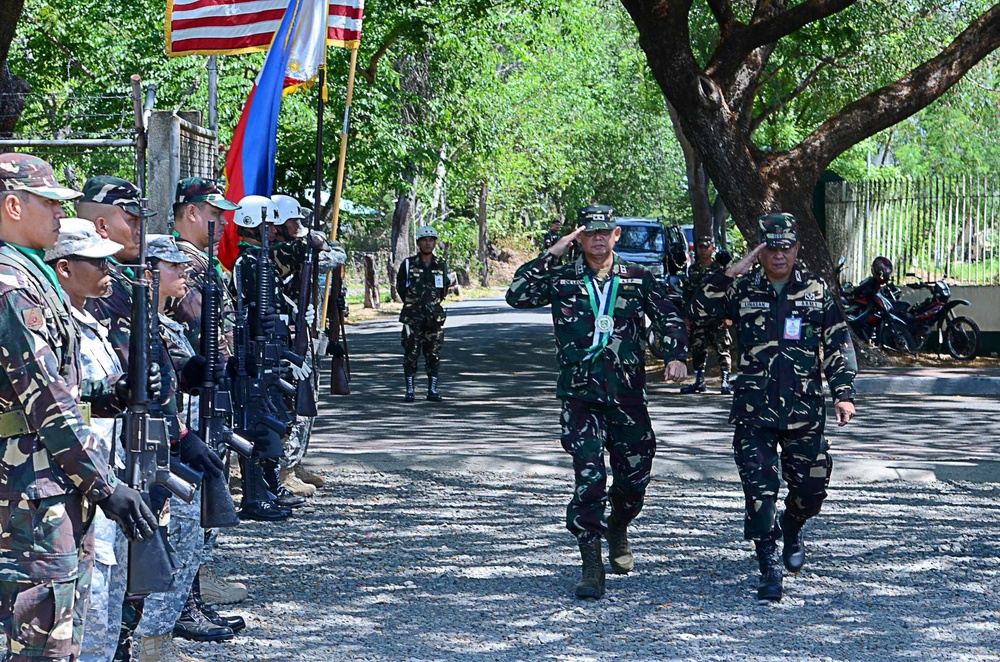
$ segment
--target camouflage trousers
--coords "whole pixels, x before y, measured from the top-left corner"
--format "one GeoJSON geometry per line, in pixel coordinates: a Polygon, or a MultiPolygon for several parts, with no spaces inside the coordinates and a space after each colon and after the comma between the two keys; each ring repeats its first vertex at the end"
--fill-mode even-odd
{"type": "Polygon", "coordinates": [[[693,369],[697,371],[703,371],[706,367],[709,349],[713,347],[717,353],[720,370],[724,372],[731,372],[731,338],[728,327],[717,321],[713,320],[706,323],[702,322],[692,323],[689,333],[689,343],[693,369]]]}
{"type": "Polygon", "coordinates": [[[190,592],[195,576],[201,564],[201,555],[205,542],[204,529],[200,526],[201,498],[201,489],[197,489],[191,505],[179,499],[170,498],[170,517],[167,536],[177,564],[170,591],[162,593],[153,593],[146,597],[142,618],[137,631],[140,636],[146,637],[157,636],[172,632],[190,592]]]}
{"type": "Polygon", "coordinates": [[[617,406],[602,405],[573,398],[564,398],[562,402],[561,425],[561,445],[572,456],[575,475],[575,491],[567,509],[567,528],[581,542],[591,542],[605,534],[607,527],[605,513],[607,502],[611,502],[611,511],[627,524],[636,517],[642,508],[656,446],[655,438],[645,404],[617,406]],[[607,487],[607,471],[604,458],[605,449],[610,460],[613,481],[611,487],[607,487]]]}
{"type": "Polygon", "coordinates": [[[297,415],[290,426],[288,434],[284,437],[283,442],[284,455],[280,460],[280,469],[292,469],[301,462],[306,452],[314,420],[314,417],[299,416],[297,415]]]}
{"type": "Polygon", "coordinates": [[[79,492],[38,500],[0,501],[0,616],[8,649],[7,661],[75,659],[80,650],[94,562],[93,506],[79,492]]]}
{"type": "Polygon", "coordinates": [[[95,561],[89,606],[87,612],[79,662],[106,662],[113,659],[119,640],[123,602],[125,597],[127,581],[128,543],[117,524],[107,519],[99,509],[94,518],[95,540],[95,561]]]}
{"type": "Polygon", "coordinates": [[[440,354],[444,339],[443,320],[429,317],[423,317],[403,325],[401,337],[404,350],[404,376],[416,375],[419,356],[423,353],[425,364],[426,373],[429,377],[438,375],[438,370],[440,362],[440,354]]]}
{"type": "Polygon", "coordinates": [[[833,461],[828,451],[828,443],[823,434],[824,428],[823,422],[798,430],[781,430],[737,422],[734,436],[734,456],[739,472],[745,497],[745,516],[744,537],[748,540],[776,540],[782,535],[776,516],[779,487],[778,467],[780,450],[781,475],[787,486],[786,511],[793,519],[804,521],[818,514],[826,497],[832,471],[833,461]]]}

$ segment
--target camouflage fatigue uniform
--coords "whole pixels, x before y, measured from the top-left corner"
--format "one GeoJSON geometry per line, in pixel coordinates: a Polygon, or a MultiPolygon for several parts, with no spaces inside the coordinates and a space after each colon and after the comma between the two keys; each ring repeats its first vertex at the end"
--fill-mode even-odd
{"type": "MultiPolygon", "coordinates": [[[[119,639],[122,605],[126,591],[127,577],[128,543],[120,528],[98,508],[94,518],[95,544],[95,561],[89,606],[86,616],[79,662],[105,662],[113,657],[119,639]]],[[[80,331],[81,376],[85,379],[100,380],[121,376],[123,372],[119,361],[107,339],[107,330],[98,324],[90,313],[73,308],[72,313],[80,331]]],[[[90,423],[90,429],[100,443],[100,451],[109,463],[120,469],[124,469],[124,448],[116,440],[121,431],[116,425],[116,419],[109,417],[93,417],[90,423]]]]}
{"type": "MultiPolygon", "coordinates": [[[[200,342],[203,304],[202,300],[206,277],[209,273],[208,255],[188,241],[178,238],[176,244],[178,249],[193,260],[186,268],[187,294],[182,298],[168,298],[165,310],[170,317],[184,326],[186,337],[193,348],[200,349],[200,342]]],[[[211,273],[215,279],[221,303],[220,320],[222,325],[219,348],[223,360],[228,360],[232,353],[232,335],[235,306],[232,296],[224,281],[217,263],[211,273]]]]}
{"type": "MultiPolygon", "coordinates": [[[[728,328],[717,319],[692,321],[689,331],[689,340],[693,371],[705,371],[709,348],[714,346],[717,353],[720,370],[725,373],[731,372],[731,339],[728,328]]],[[[689,267],[683,283],[683,297],[685,306],[689,305],[697,291],[701,289],[706,279],[723,269],[715,260],[706,267],[697,262],[689,267]]]]}
{"type": "Polygon", "coordinates": [[[584,280],[596,275],[583,258],[561,266],[557,258],[548,252],[518,268],[505,300],[514,308],[536,308],[551,304],[560,370],[556,394],[562,401],[562,447],[573,456],[576,490],[567,510],[567,528],[583,544],[601,537],[607,529],[605,509],[610,498],[613,513],[627,525],[641,510],[655,450],[655,438],[646,407],[644,351],[645,318],[648,314],[663,338],[662,347],[666,361],[685,361],[687,336],[679,311],[666,297],[653,275],[648,270],[615,256],[611,275],[619,279],[620,286],[613,310],[614,328],[606,348],[589,359],[595,322],[584,280]],[[610,455],[613,479],[612,488],[607,490],[607,474],[603,455],[605,447],[610,455]]]}
{"type": "Polygon", "coordinates": [[[118,482],[83,419],[77,401],[80,378],[77,333],[67,306],[58,304],[61,294],[52,268],[41,267],[41,251],[20,250],[0,242],[0,334],[4,340],[0,358],[0,413],[22,419],[22,431],[6,436],[0,471],[0,616],[9,648],[9,659],[66,658],[79,654],[94,557],[92,520],[95,502],[110,496],[118,482]]]}
{"type": "MultiPolygon", "coordinates": [[[[167,538],[176,566],[170,592],[153,593],[146,597],[144,609],[138,629],[139,636],[150,637],[171,633],[179,617],[201,562],[201,552],[205,542],[204,531],[200,525],[202,491],[199,487],[191,504],[179,499],[171,499],[167,538]]],[[[159,320],[161,337],[174,365],[175,372],[179,374],[183,364],[195,354],[185,335],[185,327],[160,313],[159,320]]],[[[178,393],[176,398],[181,401],[177,408],[183,413],[192,410],[192,423],[197,416],[197,400],[178,393]]]]}
{"type": "Polygon", "coordinates": [[[550,230],[543,236],[542,240],[542,244],[543,250],[546,250],[556,243],[563,236],[559,231],[554,232],[550,230]]]}
{"type": "Polygon", "coordinates": [[[721,271],[710,277],[694,298],[688,312],[692,319],[730,318],[735,321],[741,353],[730,420],[735,425],[734,452],[746,499],[745,539],[776,540],[782,535],[776,519],[776,503],[779,487],[777,446],[781,446],[781,473],[788,487],[785,510],[794,520],[803,521],[820,513],[833,468],[828,442],[823,435],[826,415],[820,371],[824,373],[835,400],[851,399],[856,365],[851,337],[832,296],[819,278],[795,266],[788,283],[778,293],[760,267],[734,280],[721,271]]]}
{"type": "Polygon", "coordinates": [[[419,356],[423,352],[427,377],[438,377],[440,354],[443,344],[446,313],[442,305],[447,292],[448,278],[446,262],[433,255],[429,262],[424,262],[419,254],[405,259],[397,274],[396,289],[404,303],[398,320],[403,324],[402,335],[402,345],[404,349],[404,374],[409,377],[416,374],[419,356]]]}

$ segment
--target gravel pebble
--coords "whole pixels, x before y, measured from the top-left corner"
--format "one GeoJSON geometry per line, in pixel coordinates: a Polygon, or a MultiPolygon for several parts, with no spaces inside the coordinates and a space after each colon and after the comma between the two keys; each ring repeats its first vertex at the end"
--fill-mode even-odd
{"type": "Polygon", "coordinates": [[[216,572],[249,585],[252,598],[223,612],[243,615],[249,625],[233,642],[217,645],[178,641],[183,651],[205,660],[413,660],[646,660],[769,661],[1000,660],[1000,626],[998,485],[939,482],[834,483],[822,515],[806,527],[807,563],[801,575],[785,578],[785,600],[765,607],[755,604],[756,566],[751,544],[742,540],[742,494],[735,482],[654,477],[643,514],[630,531],[637,567],[629,576],[608,575],[607,599],[580,603],[571,594],[579,573],[576,547],[562,524],[571,481],[569,476],[509,473],[426,471],[383,472],[356,468],[325,472],[328,484],[313,499],[314,510],[281,524],[246,523],[222,533],[216,572]]]}

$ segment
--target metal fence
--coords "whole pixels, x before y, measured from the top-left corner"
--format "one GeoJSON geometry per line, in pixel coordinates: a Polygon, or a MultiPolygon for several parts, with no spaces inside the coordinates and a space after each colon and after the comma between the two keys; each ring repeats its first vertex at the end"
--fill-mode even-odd
{"type": "MultiPolygon", "coordinates": [[[[67,185],[80,189],[87,177],[96,174],[109,174],[136,181],[138,177],[139,159],[132,96],[126,92],[92,96],[40,94],[29,94],[19,98],[25,104],[12,136],[0,139],[0,152],[16,151],[32,153],[48,161],[67,185]]],[[[0,96],[0,108],[11,108],[18,105],[0,96]]],[[[0,116],[0,121],[13,118],[0,116]]]]}
{"type": "Polygon", "coordinates": [[[946,278],[955,285],[1000,285],[1000,185],[995,177],[933,177],[927,178],[856,182],[835,182],[826,184],[827,239],[834,259],[843,254],[847,259],[843,278],[856,283],[868,276],[871,260],[880,255],[888,257],[896,267],[897,281],[904,282],[906,273],[915,274],[910,279],[935,280],[946,278]]]}

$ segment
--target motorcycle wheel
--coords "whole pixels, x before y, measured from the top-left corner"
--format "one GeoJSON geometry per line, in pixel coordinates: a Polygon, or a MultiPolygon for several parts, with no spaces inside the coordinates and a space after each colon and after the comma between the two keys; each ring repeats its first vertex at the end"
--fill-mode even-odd
{"type": "Polygon", "coordinates": [[[891,320],[884,323],[879,329],[878,342],[883,349],[913,355],[917,354],[917,343],[910,331],[907,329],[905,325],[894,320],[891,320]]]}
{"type": "Polygon", "coordinates": [[[979,349],[980,333],[978,325],[968,317],[957,317],[949,322],[944,338],[949,354],[957,360],[972,360],[977,354],[979,349]]]}

